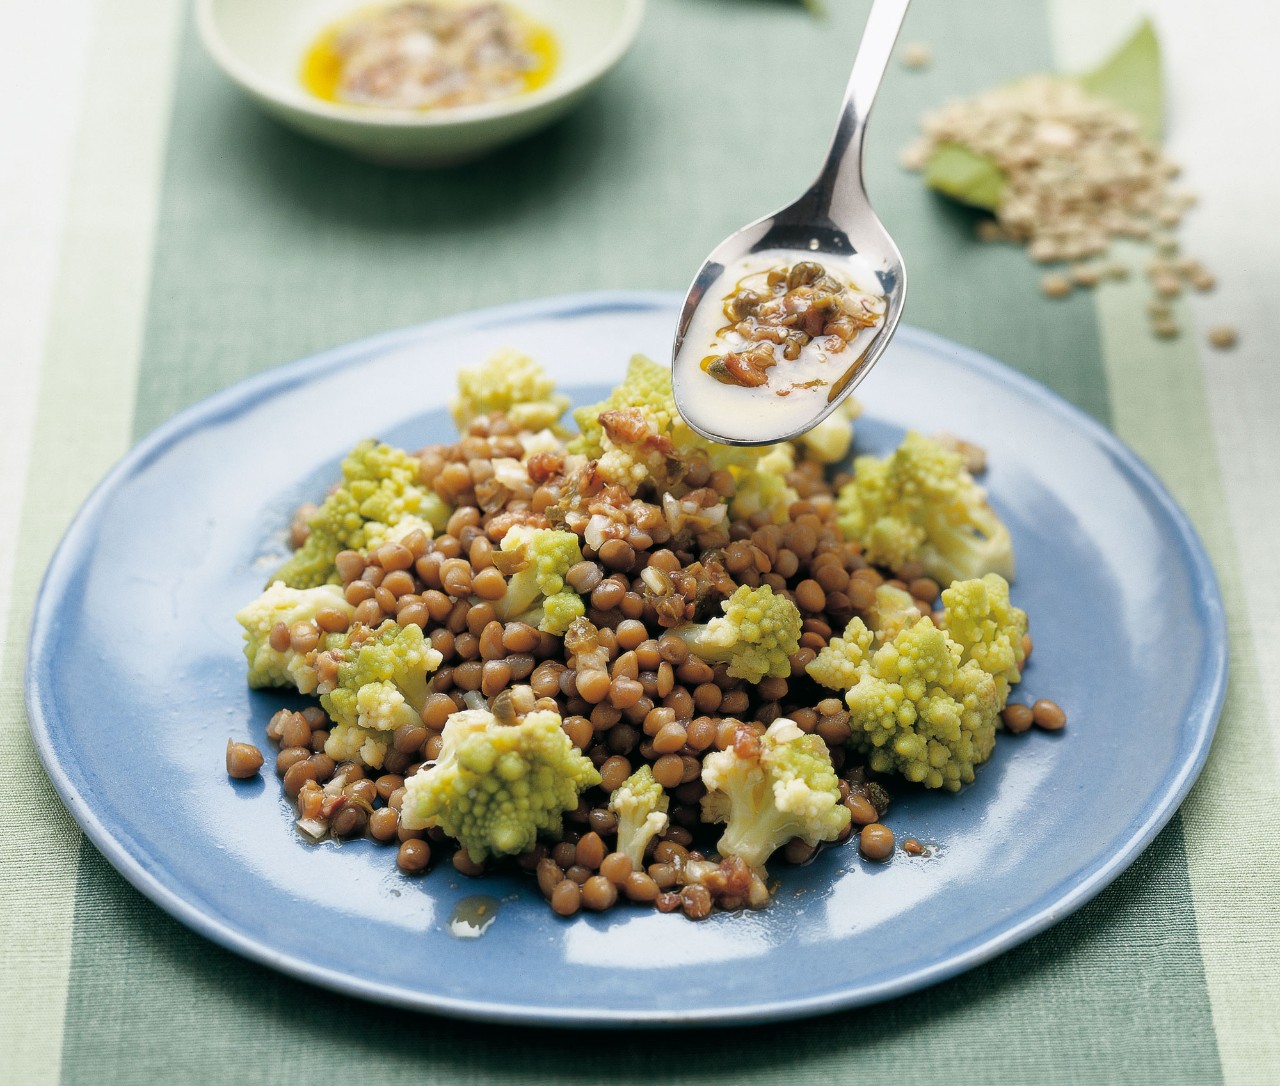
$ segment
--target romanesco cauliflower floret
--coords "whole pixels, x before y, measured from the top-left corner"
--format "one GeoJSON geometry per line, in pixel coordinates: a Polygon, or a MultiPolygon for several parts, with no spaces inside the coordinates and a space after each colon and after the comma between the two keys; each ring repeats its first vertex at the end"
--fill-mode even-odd
{"type": "Polygon", "coordinates": [[[307,666],[306,655],[287,647],[277,651],[270,644],[271,631],[279,622],[290,628],[295,622],[311,622],[321,610],[335,610],[350,617],[355,610],[344,598],[341,588],[333,584],[304,589],[291,588],[280,581],[274,581],[260,596],[237,613],[236,619],[244,627],[245,653],[249,663],[248,683],[252,687],[292,686],[304,693],[311,693],[316,687],[315,671],[307,666]]]}
{"type": "Polygon", "coordinates": [[[371,538],[385,538],[386,531],[407,517],[418,517],[440,527],[448,518],[448,509],[435,494],[418,484],[418,460],[403,450],[369,440],[358,445],[342,462],[343,482],[329,495],[309,520],[310,535],[305,543],[272,577],[298,589],[339,581],[333,559],[344,549],[365,550],[371,538]]]}
{"type": "Polygon", "coordinates": [[[980,578],[954,582],[941,594],[944,607],[941,625],[961,647],[963,661],[972,660],[995,678],[999,703],[1002,708],[1007,701],[1011,684],[1019,683],[1024,659],[1023,638],[1027,630],[1026,613],[1010,603],[1008,583],[996,573],[980,578]]]}
{"type": "Polygon", "coordinates": [[[518,854],[532,849],[540,833],[557,840],[561,835],[563,813],[577,807],[580,792],[601,782],[596,768],[573,745],[561,727],[561,717],[554,711],[536,709],[516,724],[501,724],[487,709],[469,709],[450,715],[442,733],[443,746],[438,760],[425,766],[407,782],[401,810],[401,825],[411,830],[438,826],[461,845],[476,864],[493,855],[518,854]]]}
{"type": "Polygon", "coordinates": [[[646,764],[642,766],[611,794],[608,806],[618,817],[617,850],[629,857],[635,870],[644,871],[644,851],[651,839],[665,831],[669,823],[668,815],[669,797],[654,778],[650,766],[646,764]]]}
{"type": "Polygon", "coordinates": [[[689,458],[695,454],[705,455],[715,469],[750,462],[751,451],[705,441],[686,424],[676,408],[669,369],[637,354],[631,359],[625,380],[603,402],[573,411],[581,433],[568,444],[569,453],[580,453],[596,461],[600,477],[633,493],[645,488],[658,495],[678,483],[689,458]]]}
{"type": "Polygon", "coordinates": [[[804,733],[792,720],[779,717],[761,737],[743,728],[730,748],[707,755],[703,762],[702,779],[708,790],[702,802],[702,821],[727,824],[717,847],[722,856],[737,856],[754,868],[762,868],[774,851],[796,836],[813,846],[836,839],[850,826],[850,810],[840,802],[839,782],[826,745],[819,736],[804,733]]]}
{"type": "Polygon", "coordinates": [[[859,457],[854,463],[854,478],[840,490],[837,501],[840,525],[847,538],[860,542],[869,561],[898,571],[913,559],[921,562],[930,576],[943,583],[996,572],[1011,581],[1015,564],[1009,531],[987,502],[986,492],[963,467],[961,456],[912,431],[889,458],[859,457]]]}
{"type": "Polygon", "coordinates": [[[995,680],[974,661],[961,663],[962,648],[926,616],[880,647],[858,670],[858,681],[845,696],[851,717],[852,745],[868,755],[868,765],[878,773],[895,772],[926,787],[956,790],[973,780],[974,768],[989,757],[994,745],[999,706],[995,680]]]}
{"type": "Polygon", "coordinates": [[[564,448],[564,440],[550,429],[543,429],[536,432],[528,432],[522,433],[518,436],[523,452],[521,459],[523,463],[527,464],[531,458],[539,453],[560,454],[564,448]]]}
{"type": "MultiPolygon", "coordinates": [[[[335,724],[324,749],[330,757],[340,760],[358,759],[375,768],[382,765],[394,730],[402,725],[421,723],[420,713],[429,695],[428,675],[438,667],[443,658],[416,625],[401,627],[390,618],[374,631],[355,625],[340,645],[322,650],[337,666],[337,680],[320,686],[321,703],[335,724]]],[[[317,658],[316,667],[324,671],[323,663],[317,658]]]]}
{"type": "Polygon", "coordinates": [[[768,585],[753,588],[743,585],[721,604],[724,613],[704,625],[690,624],[674,627],[671,632],[680,636],[694,653],[709,663],[726,663],[729,676],[757,683],[766,677],[785,678],[791,674],[790,658],[798,649],[803,619],[794,603],[784,596],[776,595],[768,585]]]}
{"type": "Polygon", "coordinates": [[[798,492],[788,484],[786,476],[796,468],[795,446],[784,442],[771,448],[751,466],[732,468],[737,486],[730,508],[734,519],[745,520],[761,512],[767,512],[773,524],[784,524],[788,521],[790,505],[800,500],[798,492]]]}
{"type": "Polygon", "coordinates": [[[423,510],[424,516],[406,516],[393,525],[383,525],[373,521],[366,525],[364,549],[370,551],[387,542],[401,542],[416,531],[422,531],[428,539],[434,538],[436,533],[443,530],[446,525],[451,511],[434,492],[429,492],[427,501],[423,504],[432,508],[423,510]]]}
{"type": "Polygon", "coordinates": [[[909,592],[889,584],[881,584],[875,589],[874,602],[866,621],[873,633],[877,645],[895,638],[903,629],[913,625],[922,615],[914,599],[909,592]]]}
{"type": "Polygon", "coordinates": [[[493,604],[496,615],[502,621],[522,621],[536,626],[544,632],[562,635],[573,621],[585,613],[585,607],[580,597],[565,584],[565,573],[582,559],[579,539],[574,533],[550,529],[538,529],[517,525],[508,530],[501,542],[501,568],[513,572],[508,581],[505,595],[493,604]]]}
{"type": "Polygon", "coordinates": [[[803,455],[826,464],[837,464],[846,457],[853,443],[854,430],[852,424],[861,414],[861,405],[853,396],[849,396],[828,416],[795,441],[803,455]]]}
{"type": "Polygon", "coordinates": [[[828,643],[806,667],[808,675],[822,685],[834,690],[845,691],[856,683],[869,656],[873,640],[873,633],[860,619],[855,618],[848,625],[842,637],[832,637],[828,643]]]}
{"type": "Polygon", "coordinates": [[[568,398],[556,392],[554,381],[536,361],[508,347],[497,352],[477,369],[460,369],[458,377],[458,396],[450,405],[451,414],[460,432],[464,432],[473,419],[497,412],[503,413],[522,431],[534,431],[555,428],[570,402],[568,398]]]}

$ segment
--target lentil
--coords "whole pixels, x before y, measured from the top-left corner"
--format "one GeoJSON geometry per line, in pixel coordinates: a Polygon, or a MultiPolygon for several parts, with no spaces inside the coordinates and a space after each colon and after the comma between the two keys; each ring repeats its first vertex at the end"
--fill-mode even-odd
{"type": "Polygon", "coordinates": [[[596,875],[591,877],[583,884],[581,894],[582,903],[585,907],[594,911],[602,911],[611,908],[617,902],[618,894],[615,884],[602,875],[596,875]]]}
{"type": "Polygon", "coordinates": [[[348,804],[341,807],[334,815],[330,823],[330,833],[336,838],[349,838],[362,834],[368,826],[369,814],[359,806],[348,804]]]}
{"type": "Polygon", "coordinates": [[[431,853],[430,848],[426,841],[418,839],[411,839],[402,842],[399,847],[397,855],[397,865],[399,869],[407,874],[416,874],[425,870],[429,864],[431,853]]]}
{"type": "Polygon", "coordinates": [[[1235,328],[1223,324],[1210,329],[1208,333],[1208,341],[1210,345],[1218,349],[1229,349],[1235,347],[1238,341],[1238,334],[1235,328]]]}
{"type": "Polygon", "coordinates": [[[887,827],[878,823],[873,823],[862,827],[859,837],[859,850],[866,859],[878,862],[883,862],[892,856],[895,842],[893,832],[887,827]]]}
{"type": "Polygon", "coordinates": [[[1004,727],[1012,734],[1023,734],[1032,727],[1034,717],[1032,709],[1028,706],[1020,704],[1009,703],[1002,712],[1001,716],[1004,727]]]}
{"type": "Polygon", "coordinates": [[[305,782],[316,780],[316,767],[310,762],[309,757],[295,761],[283,775],[283,785],[285,793],[290,799],[296,799],[305,782]]]}
{"type": "Polygon", "coordinates": [[[226,768],[229,776],[236,779],[247,779],[257,775],[263,763],[263,755],[257,747],[247,743],[228,740],[226,751],[226,768]]]}
{"type": "Polygon", "coordinates": [[[901,54],[901,63],[909,70],[918,71],[929,67],[933,60],[932,50],[927,44],[920,42],[911,42],[904,45],[901,54]]]}
{"type": "Polygon", "coordinates": [[[550,897],[551,906],[554,912],[563,917],[572,916],[578,912],[582,904],[581,892],[578,884],[568,879],[564,879],[555,886],[550,897]]]}
{"type": "Polygon", "coordinates": [[[1043,276],[1041,282],[1042,291],[1048,298],[1064,298],[1072,292],[1072,280],[1062,274],[1053,273],[1043,276]]]}
{"type": "Polygon", "coordinates": [[[613,852],[606,856],[599,866],[600,874],[616,886],[625,886],[635,872],[630,858],[623,853],[613,852]]]}
{"type": "Polygon", "coordinates": [[[1032,706],[1033,723],[1042,730],[1055,731],[1062,729],[1066,722],[1066,714],[1055,702],[1045,699],[1038,699],[1032,706]]]}
{"type": "Polygon", "coordinates": [[[374,811],[369,818],[369,833],[376,840],[383,843],[388,843],[396,838],[399,825],[398,811],[388,806],[374,811]]]}

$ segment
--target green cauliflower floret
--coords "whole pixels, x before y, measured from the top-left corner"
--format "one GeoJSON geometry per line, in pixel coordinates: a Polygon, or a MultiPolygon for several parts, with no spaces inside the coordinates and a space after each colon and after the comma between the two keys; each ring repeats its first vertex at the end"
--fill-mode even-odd
{"type": "Polygon", "coordinates": [[[372,541],[385,539],[387,530],[409,516],[431,523],[438,531],[447,521],[450,511],[438,496],[418,483],[419,460],[403,450],[369,440],[360,443],[342,462],[342,481],[309,519],[310,535],[302,546],[272,577],[298,589],[339,581],[334,559],[343,549],[366,550],[372,541]]]}
{"type": "MultiPolygon", "coordinates": [[[[853,747],[867,754],[870,769],[882,773],[895,772],[926,787],[955,791],[973,780],[975,766],[987,760],[993,749],[1000,705],[994,678],[974,661],[962,662],[962,647],[925,616],[885,643],[857,668],[859,679],[846,693],[853,747]]],[[[862,639],[861,620],[854,618],[844,638],[862,639]]]]}
{"type": "Polygon", "coordinates": [[[711,443],[694,432],[681,417],[675,405],[670,370],[639,354],[631,359],[624,381],[601,403],[576,409],[573,414],[581,433],[568,444],[569,453],[580,453],[597,462],[597,471],[603,479],[634,494],[646,488],[658,495],[677,484],[691,455],[703,454],[715,469],[750,463],[751,450],[711,443]]]}
{"type": "Polygon", "coordinates": [[[519,723],[503,725],[486,709],[468,709],[450,715],[442,733],[443,746],[437,761],[427,764],[407,782],[401,810],[401,825],[409,830],[438,827],[458,841],[474,862],[480,863],[490,856],[520,854],[534,847],[540,833],[555,840],[561,838],[563,813],[577,808],[580,792],[601,782],[596,768],[574,746],[562,728],[559,714],[545,709],[531,712],[519,723]]]}
{"type": "Polygon", "coordinates": [[[501,621],[522,621],[536,626],[544,632],[562,636],[572,622],[586,612],[581,598],[565,584],[565,575],[572,566],[582,561],[579,539],[574,533],[550,529],[538,529],[517,525],[509,529],[501,541],[500,554],[507,557],[499,560],[504,573],[514,571],[509,578],[504,596],[492,604],[496,614],[501,621]]]}
{"type": "Polygon", "coordinates": [[[749,467],[739,467],[732,469],[737,485],[730,507],[732,517],[736,520],[745,520],[761,512],[767,512],[771,521],[779,525],[787,523],[791,505],[800,500],[798,492],[788,484],[786,477],[796,467],[795,446],[785,442],[771,448],[749,467]]]}
{"type": "Polygon", "coordinates": [[[917,559],[931,576],[942,583],[996,573],[1012,581],[1015,564],[1009,531],[987,502],[986,492],[964,468],[961,456],[912,431],[889,458],[859,457],[854,462],[854,478],[841,489],[837,497],[838,520],[846,537],[860,542],[869,561],[896,571],[917,559]]]}
{"type": "Polygon", "coordinates": [[[975,662],[995,678],[1000,708],[1006,704],[1011,684],[1019,683],[1024,659],[1023,638],[1027,630],[1026,613],[1010,603],[1008,582],[996,574],[989,574],[984,577],[955,582],[941,593],[944,609],[940,624],[961,647],[963,660],[975,662]]]}
{"type": "Polygon", "coordinates": [[[888,584],[882,584],[876,588],[872,608],[866,620],[874,635],[877,645],[894,638],[904,629],[915,624],[922,615],[914,599],[909,592],[888,584]]]}
{"type": "Polygon", "coordinates": [[[766,677],[785,678],[791,675],[790,657],[798,650],[803,620],[794,603],[782,595],[776,595],[768,584],[753,589],[743,585],[720,605],[724,613],[703,625],[689,624],[675,627],[670,631],[681,637],[694,653],[709,663],[726,663],[729,676],[757,683],[766,677]]]}
{"type": "Polygon", "coordinates": [[[251,687],[296,687],[301,693],[311,693],[316,687],[315,671],[307,664],[307,656],[290,648],[278,651],[270,646],[271,630],[280,622],[290,627],[297,622],[311,622],[321,610],[336,610],[350,617],[355,610],[345,599],[341,588],[335,585],[325,585],[304,589],[291,588],[281,581],[274,581],[260,596],[237,613],[236,619],[244,628],[245,654],[249,664],[248,682],[251,687]]]}
{"type": "Polygon", "coordinates": [[[374,768],[382,766],[395,728],[421,723],[421,711],[430,693],[428,677],[441,663],[442,657],[417,625],[400,626],[390,618],[375,630],[355,625],[339,645],[324,649],[337,664],[337,682],[322,688],[320,701],[334,723],[324,752],[336,760],[358,760],[374,768]]]}
{"type": "Polygon", "coordinates": [[[833,690],[847,690],[858,681],[875,647],[891,640],[921,619],[912,594],[890,584],[881,584],[876,590],[876,599],[864,623],[860,618],[851,621],[843,636],[829,640],[825,648],[805,666],[810,678],[833,690]]]}
{"type": "Polygon", "coordinates": [[[702,802],[702,821],[727,825],[717,847],[722,856],[737,856],[754,868],[761,869],[774,851],[797,836],[814,848],[821,842],[836,840],[850,826],[850,812],[840,801],[839,783],[826,744],[819,736],[805,733],[793,721],[780,717],[770,725],[762,737],[741,731],[730,748],[707,755],[703,760],[702,779],[708,791],[702,802]]]}
{"type": "Polygon", "coordinates": [[[365,531],[365,550],[372,550],[388,542],[401,542],[416,531],[422,531],[428,539],[434,538],[436,532],[443,531],[447,523],[450,509],[431,491],[428,498],[435,500],[429,503],[436,508],[431,508],[432,519],[425,519],[421,516],[406,516],[393,525],[384,525],[374,522],[367,523],[365,531]],[[443,514],[443,522],[438,518],[443,514]]]}
{"type": "Polygon", "coordinates": [[[859,619],[854,619],[849,624],[843,636],[832,637],[828,643],[805,668],[809,676],[825,687],[842,692],[856,684],[869,656],[874,639],[872,631],[859,619]]]}
{"type": "Polygon", "coordinates": [[[853,396],[849,396],[828,416],[797,439],[795,444],[805,456],[825,464],[836,464],[844,460],[852,446],[854,434],[853,423],[861,414],[861,405],[853,396]]]}
{"type": "Polygon", "coordinates": [[[842,637],[833,637],[815,659],[806,666],[807,673],[820,684],[834,690],[845,691],[856,683],[874,648],[897,637],[902,630],[915,624],[922,617],[913,597],[907,592],[888,584],[883,584],[876,588],[874,602],[866,620],[856,619],[849,623],[842,637]]]}
{"type": "Polygon", "coordinates": [[[520,352],[508,348],[498,351],[477,369],[460,369],[458,377],[458,396],[450,405],[452,417],[460,432],[464,432],[474,419],[496,412],[504,413],[521,431],[538,431],[558,428],[557,424],[570,403],[569,398],[556,392],[554,381],[536,361],[520,352]]]}
{"type": "Polygon", "coordinates": [[[669,823],[668,815],[669,797],[653,776],[650,765],[642,766],[611,794],[608,805],[609,809],[617,815],[618,821],[616,850],[628,856],[635,870],[643,871],[645,850],[650,840],[665,831],[669,823]]]}

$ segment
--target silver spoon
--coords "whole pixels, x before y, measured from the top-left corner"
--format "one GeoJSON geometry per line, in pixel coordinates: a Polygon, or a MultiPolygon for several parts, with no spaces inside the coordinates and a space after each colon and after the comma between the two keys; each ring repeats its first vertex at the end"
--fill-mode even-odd
{"type": "Polygon", "coordinates": [[[687,293],[673,347],[673,379],[676,404],[689,425],[706,438],[731,445],[766,445],[800,436],[834,411],[882,355],[899,322],[905,299],[905,269],[899,250],[868,203],[861,160],[867,119],[911,0],[874,0],[852,71],[835,135],[821,174],[798,201],[737,231],[714,248],[687,293]],[[682,358],[682,347],[698,308],[704,305],[719,313],[723,292],[707,294],[726,269],[749,255],[772,250],[790,250],[798,261],[824,255],[857,260],[876,277],[887,308],[868,345],[827,386],[785,403],[766,394],[751,397],[755,412],[728,398],[746,390],[720,384],[700,368],[702,351],[695,342],[682,358]],[[813,410],[797,417],[800,403],[813,410]]]}

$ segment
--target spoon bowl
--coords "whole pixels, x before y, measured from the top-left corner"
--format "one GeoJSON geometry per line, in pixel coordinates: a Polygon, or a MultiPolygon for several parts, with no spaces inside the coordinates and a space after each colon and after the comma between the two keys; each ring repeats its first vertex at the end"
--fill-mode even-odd
{"type": "Polygon", "coordinates": [[[696,276],[686,296],[673,346],[673,386],[677,406],[689,426],[706,438],[731,445],[767,445],[799,436],[831,414],[870,370],[883,353],[898,326],[906,299],[906,270],[900,251],[868,202],[863,175],[862,154],[867,118],[911,0],[875,0],[853,67],[837,130],[819,178],[799,200],[742,228],[716,246],[696,276]],[[746,401],[726,403],[727,386],[718,384],[702,370],[697,343],[683,351],[695,319],[709,309],[717,313],[724,299],[721,287],[726,271],[753,255],[777,252],[798,261],[829,256],[852,270],[858,286],[882,295],[886,303],[881,321],[849,344],[851,360],[814,394],[774,405],[764,397],[753,397],[757,410],[742,409],[746,401]]]}

